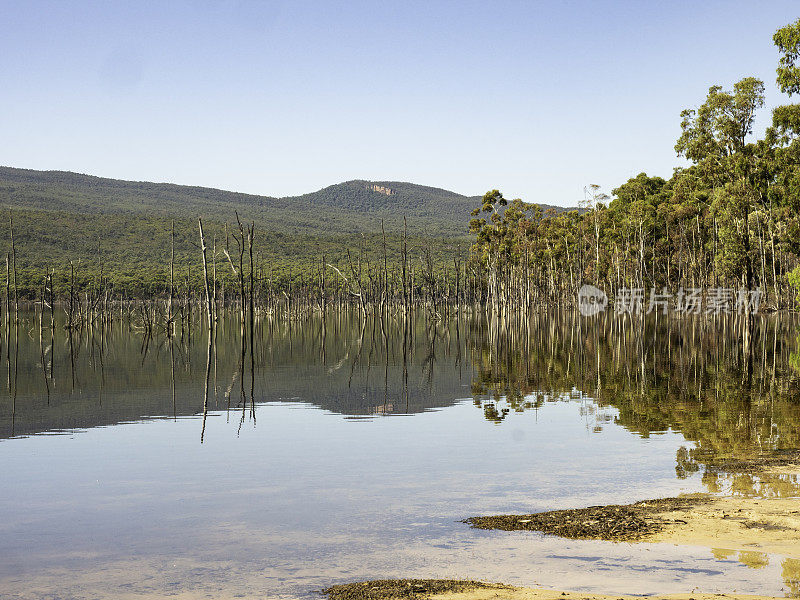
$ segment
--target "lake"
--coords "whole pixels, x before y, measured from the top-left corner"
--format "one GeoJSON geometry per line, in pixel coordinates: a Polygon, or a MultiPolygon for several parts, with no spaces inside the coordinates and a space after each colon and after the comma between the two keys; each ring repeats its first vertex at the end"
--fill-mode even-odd
{"type": "Polygon", "coordinates": [[[251,341],[233,313],[219,322],[212,340],[200,324],[169,339],[120,321],[70,333],[29,311],[2,326],[0,420],[0,594],[3,598],[190,597],[314,598],[327,585],[365,579],[397,577],[467,578],[595,592],[644,594],[701,591],[796,595],[800,561],[697,547],[567,540],[535,533],[473,530],[460,521],[470,516],[629,502],[690,492],[800,497],[800,482],[790,476],[766,478],[707,465],[704,460],[800,448],[800,354],[797,318],[786,315],[759,316],[751,326],[737,317],[655,317],[642,320],[552,312],[505,320],[468,312],[442,319],[422,312],[364,318],[355,310],[292,320],[260,316],[251,341]]]}

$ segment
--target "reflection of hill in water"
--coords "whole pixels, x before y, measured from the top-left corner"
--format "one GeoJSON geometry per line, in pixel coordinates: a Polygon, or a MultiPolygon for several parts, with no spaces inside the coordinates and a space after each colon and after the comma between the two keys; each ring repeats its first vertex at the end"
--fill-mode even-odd
{"type": "MultiPolygon", "coordinates": [[[[394,413],[414,413],[449,405],[469,395],[470,367],[461,361],[466,354],[463,335],[454,325],[429,328],[423,319],[416,318],[405,331],[396,323],[381,324],[371,318],[364,325],[350,314],[327,318],[324,334],[319,318],[302,324],[264,321],[258,326],[254,356],[255,368],[253,395],[256,403],[278,401],[307,403],[338,414],[360,416],[394,413]]],[[[43,370],[37,323],[30,314],[20,323],[18,357],[12,323],[10,360],[4,343],[1,367],[6,382],[16,380],[16,398],[5,385],[0,402],[0,438],[52,431],[82,429],[156,417],[197,415],[203,413],[207,344],[207,336],[195,334],[190,341],[177,339],[171,348],[164,338],[144,343],[142,335],[118,327],[103,338],[86,332],[73,337],[73,358],[64,331],[57,328],[54,348],[50,348],[49,331],[45,330],[43,370]],[[173,403],[173,355],[175,397],[173,403]]],[[[217,329],[216,354],[212,354],[208,410],[242,407],[242,398],[251,402],[249,346],[244,357],[244,377],[241,365],[241,341],[238,324],[229,319],[217,329]]]]}

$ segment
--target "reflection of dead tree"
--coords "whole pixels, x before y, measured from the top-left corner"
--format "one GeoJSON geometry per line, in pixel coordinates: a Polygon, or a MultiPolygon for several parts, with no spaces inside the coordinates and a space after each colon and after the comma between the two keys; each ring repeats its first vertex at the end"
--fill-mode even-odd
{"type": "Polygon", "coordinates": [[[173,414],[173,420],[177,421],[176,400],[175,369],[174,343],[170,333],[168,333],[168,341],[170,354],[171,370],[171,390],[173,414]]]}
{"type": "Polygon", "coordinates": [[[200,440],[202,445],[204,440],[204,436],[208,410],[208,392],[210,383],[211,363],[211,359],[213,339],[213,324],[211,329],[209,327],[208,338],[206,370],[204,393],[203,413],[201,435],[200,440]]]}
{"type": "Polygon", "coordinates": [[[239,364],[232,374],[231,381],[225,393],[226,405],[226,412],[230,410],[230,402],[232,391],[237,379],[240,375],[241,364],[239,364]]]}
{"type": "Polygon", "coordinates": [[[406,413],[409,413],[409,397],[408,374],[409,334],[408,336],[409,325],[407,316],[409,314],[405,311],[403,317],[403,341],[402,362],[403,366],[402,377],[402,394],[406,402],[406,413]]]}
{"type": "Polygon", "coordinates": [[[12,415],[11,432],[12,438],[15,434],[16,410],[16,404],[18,385],[17,386],[19,357],[19,321],[15,315],[14,338],[14,347],[13,380],[12,382],[10,355],[10,339],[9,335],[8,322],[6,324],[7,356],[8,382],[9,391],[12,396],[12,415]]]}
{"type": "Polygon", "coordinates": [[[362,320],[360,332],[358,340],[358,350],[352,362],[351,366],[350,375],[348,381],[348,388],[352,387],[351,386],[352,380],[356,364],[360,362],[362,352],[363,348],[363,343],[366,324],[366,320],[362,320]]]}
{"type": "Polygon", "coordinates": [[[50,406],[50,386],[48,378],[46,356],[52,347],[48,347],[45,351],[43,336],[42,321],[44,317],[44,302],[43,300],[42,311],[40,314],[39,323],[39,340],[40,358],[44,383],[46,388],[47,398],[47,405],[50,406]]]}

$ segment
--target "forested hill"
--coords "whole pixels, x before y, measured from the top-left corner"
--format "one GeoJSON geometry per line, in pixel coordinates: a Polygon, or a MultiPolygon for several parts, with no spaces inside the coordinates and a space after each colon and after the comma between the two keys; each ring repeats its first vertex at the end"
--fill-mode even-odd
{"type": "Polygon", "coordinates": [[[245,194],[208,188],[159,183],[123,181],[61,171],[42,171],[0,167],[0,205],[8,208],[52,211],[84,215],[100,214],[141,215],[151,218],[195,219],[200,216],[213,221],[232,221],[236,210],[243,220],[254,221],[261,230],[279,227],[283,233],[316,234],[347,234],[380,231],[382,219],[388,231],[400,232],[406,216],[410,232],[418,234],[457,237],[466,235],[469,213],[479,203],[479,197],[469,197],[441,189],[402,182],[378,182],[355,180],[330,186],[318,191],[294,197],[277,198],[245,194]]]}
{"type": "MultiPolygon", "coordinates": [[[[400,182],[349,181],[296,197],[273,198],[192,186],[116,180],[68,172],[32,170],[0,167],[0,207],[6,214],[0,218],[0,253],[11,252],[9,216],[13,216],[16,262],[20,273],[19,281],[26,294],[31,295],[45,271],[56,269],[56,285],[62,290],[73,267],[80,283],[96,281],[102,256],[104,275],[118,289],[134,294],[162,293],[172,245],[171,231],[174,223],[175,260],[181,274],[192,267],[194,279],[201,273],[197,219],[202,216],[209,242],[235,246],[236,212],[244,223],[255,222],[255,253],[274,281],[296,280],[316,271],[322,259],[344,267],[349,253],[375,259],[383,252],[382,223],[386,232],[388,256],[394,261],[400,252],[405,216],[408,227],[408,250],[415,261],[428,252],[439,266],[452,264],[454,253],[466,254],[471,238],[468,232],[471,211],[480,204],[480,197],[468,197],[441,189],[400,182]]],[[[218,262],[226,260],[218,246],[218,262]]]]}

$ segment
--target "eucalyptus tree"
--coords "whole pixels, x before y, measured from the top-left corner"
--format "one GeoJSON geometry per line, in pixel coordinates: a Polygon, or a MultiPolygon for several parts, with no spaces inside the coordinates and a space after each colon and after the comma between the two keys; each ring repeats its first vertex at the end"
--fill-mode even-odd
{"type": "MultiPolygon", "coordinates": [[[[775,263],[775,240],[777,236],[783,258],[788,254],[800,255],[800,104],[794,103],[775,108],[773,112],[773,125],[767,135],[773,138],[776,147],[774,156],[776,177],[772,199],[778,207],[779,214],[774,227],[780,231],[772,232],[771,239],[773,250],[773,269],[776,283],[778,279],[778,267],[775,263]]],[[[779,65],[776,71],[778,88],[790,97],[800,94],[800,19],[774,32],[773,40],[779,52],[779,65]]],[[[794,270],[789,280],[800,294],[800,264],[794,270]]],[[[785,271],[789,270],[783,265],[785,271]]]]}
{"type": "Polygon", "coordinates": [[[712,86],[704,103],[696,110],[689,109],[682,111],[681,134],[675,146],[676,151],[694,163],[698,167],[693,173],[710,192],[715,246],[715,269],[725,277],[732,279],[741,277],[745,287],[751,290],[754,282],[750,216],[766,191],[759,161],[764,160],[764,145],[748,141],[758,109],[764,105],[764,83],[757,78],[747,77],[734,84],[732,91],[724,91],[721,86],[712,86]]]}
{"type": "Polygon", "coordinates": [[[594,279],[595,283],[600,283],[601,274],[600,265],[600,234],[602,214],[606,207],[605,204],[609,200],[609,196],[601,191],[601,187],[597,184],[592,184],[584,188],[584,200],[581,204],[581,208],[588,209],[591,213],[592,228],[594,233],[593,240],[593,246],[595,258],[594,271],[594,279]]]}
{"type": "Polygon", "coordinates": [[[500,240],[502,236],[501,225],[502,217],[497,207],[506,207],[507,201],[497,189],[487,192],[482,198],[480,208],[475,208],[471,213],[473,217],[469,224],[469,231],[477,237],[476,242],[472,249],[474,258],[487,268],[487,297],[491,301],[496,312],[498,305],[498,273],[500,257],[500,240]],[[480,217],[481,213],[489,214],[488,218],[480,217]]]}
{"type": "Polygon", "coordinates": [[[800,93],[800,47],[800,18],[794,22],[777,30],[773,36],[773,40],[780,53],[779,66],[776,71],[778,85],[782,92],[792,95],[800,93]]]}
{"type": "Polygon", "coordinates": [[[487,269],[487,295],[495,312],[502,307],[510,304],[513,286],[519,293],[516,299],[528,301],[529,293],[529,271],[531,246],[529,237],[533,232],[530,211],[536,206],[515,198],[510,204],[498,190],[491,190],[483,196],[480,207],[473,210],[469,228],[470,233],[476,235],[476,241],[472,248],[472,259],[487,269]],[[481,217],[481,213],[487,214],[489,218],[481,217]],[[521,267],[524,274],[518,272],[521,267]]]}
{"type": "Polygon", "coordinates": [[[643,172],[611,191],[615,197],[609,207],[620,223],[624,245],[622,275],[625,284],[635,284],[639,287],[645,287],[646,281],[655,286],[655,274],[652,268],[656,258],[654,251],[655,243],[657,210],[663,199],[662,194],[666,181],[660,177],[649,177],[643,172]],[[631,246],[631,241],[635,241],[635,248],[631,246]],[[631,264],[635,264],[635,268],[631,268],[631,264]]]}

